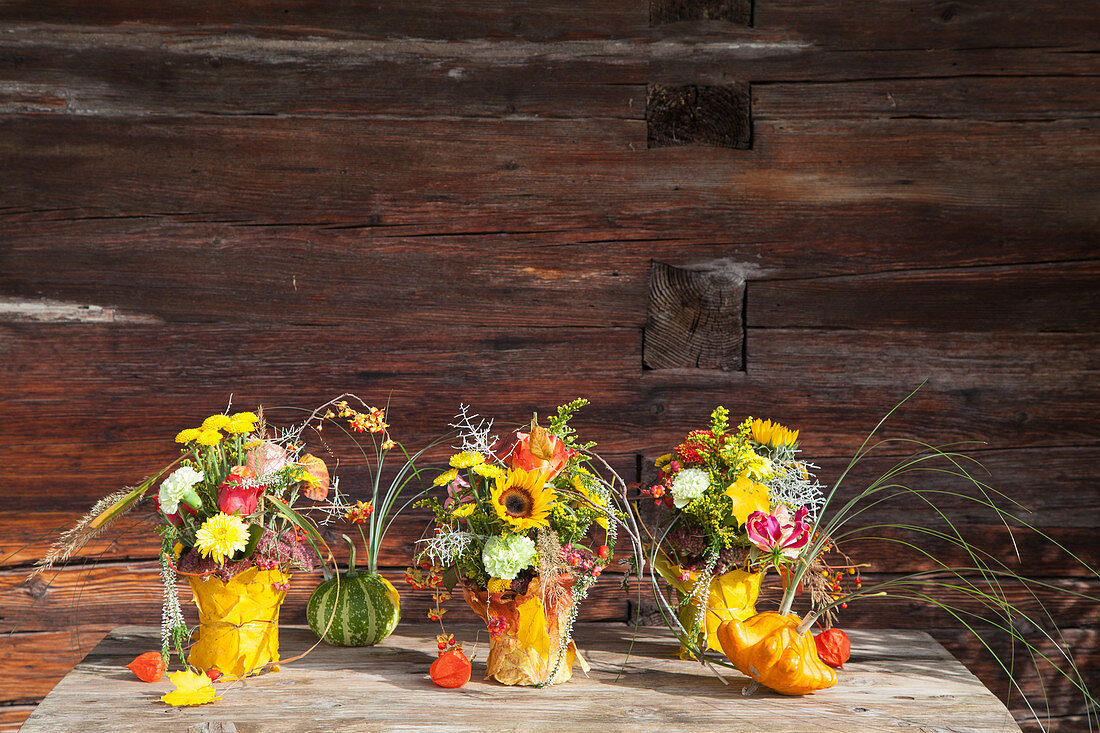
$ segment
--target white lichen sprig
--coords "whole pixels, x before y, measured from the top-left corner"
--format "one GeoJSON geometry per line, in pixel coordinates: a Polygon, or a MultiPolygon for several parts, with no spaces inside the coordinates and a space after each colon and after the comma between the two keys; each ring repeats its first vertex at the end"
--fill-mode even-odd
{"type": "Polygon", "coordinates": [[[454,421],[448,426],[457,430],[461,445],[452,446],[456,451],[479,453],[488,456],[494,455],[492,449],[497,440],[497,436],[491,435],[494,420],[481,418],[479,414],[471,412],[471,406],[464,404],[460,404],[459,412],[455,415],[454,421]]]}
{"type": "Polygon", "coordinates": [[[820,513],[825,504],[824,486],[819,482],[811,470],[817,470],[818,466],[790,458],[774,462],[775,474],[766,483],[771,501],[771,507],[773,511],[780,506],[785,506],[791,510],[796,510],[800,507],[805,506],[812,524],[816,524],[820,513]]]}
{"type": "Polygon", "coordinates": [[[434,536],[417,541],[417,544],[425,547],[416,555],[428,557],[435,565],[446,565],[456,560],[464,554],[477,536],[471,533],[453,529],[444,526],[439,528],[434,536]]]}

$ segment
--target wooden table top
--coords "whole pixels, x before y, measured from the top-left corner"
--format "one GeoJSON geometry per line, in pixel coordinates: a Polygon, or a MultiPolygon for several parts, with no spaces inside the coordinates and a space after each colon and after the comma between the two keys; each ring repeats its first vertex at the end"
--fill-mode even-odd
{"type": "MultiPolygon", "coordinates": [[[[819,731],[1020,731],[1002,703],[928,634],[911,631],[850,631],[853,653],[836,687],[800,698],[784,697],[763,689],[747,699],[740,694],[748,680],[723,669],[728,685],[699,665],[676,658],[677,645],[667,629],[639,628],[629,660],[623,661],[635,629],[621,624],[578,624],[576,639],[592,668],[587,678],[578,668],[571,682],[547,689],[511,688],[483,680],[486,636],[482,628],[478,646],[473,626],[448,627],[475,657],[473,679],[458,691],[434,687],[426,673],[435,656],[435,626],[406,624],[377,647],[349,649],[320,645],[303,659],[283,666],[282,671],[217,686],[223,700],[199,707],[172,708],[157,701],[171,686],[166,678],[155,684],[138,682],[124,665],[140,653],[159,648],[159,629],[127,625],[112,632],[55,687],[25,722],[22,731],[110,730],[115,731],[403,731],[439,726],[448,731],[536,730],[662,731],[768,731],[772,733],[819,731]]],[[[307,628],[286,626],[281,629],[281,653],[286,659],[308,648],[316,640],[307,628]]]]}

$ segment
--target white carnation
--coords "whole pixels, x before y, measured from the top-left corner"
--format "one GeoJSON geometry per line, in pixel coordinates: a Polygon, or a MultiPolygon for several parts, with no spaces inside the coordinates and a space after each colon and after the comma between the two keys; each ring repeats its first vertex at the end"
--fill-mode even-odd
{"type": "Polygon", "coordinates": [[[692,501],[702,496],[710,485],[709,475],[704,470],[697,468],[687,468],[678,473],[673,480],[671,488],[675,508],[683,508],[692,501]]]}
{"type": "Polygon", "coordinates": [[[203,474],[189,466],[183,466],[175,471],[161,484],[158,497],[161,511],[165,515],[177,513],[180,501],[186,496],[193,495],[196,500],[198,498],[194,491],[194,486],[203,480],[203,474]]]}
{"type": "Polygon", "coordinates": [[[529,538],[521,535],[509,534],[504,536],[493,536],[486,541],[482,551],[482,559],[486,572],[492,577],[507,580],[513,580],[520,571],[532,565],[536,554],[535,543],[529,538]]]}

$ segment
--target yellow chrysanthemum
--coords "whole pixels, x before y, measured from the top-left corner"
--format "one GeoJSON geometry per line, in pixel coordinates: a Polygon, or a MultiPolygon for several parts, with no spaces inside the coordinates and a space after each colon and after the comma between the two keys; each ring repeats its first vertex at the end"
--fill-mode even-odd
{"type": "Polygon", "coordinates": [[[206,520],[196,533],[196,547],[202,556],[211,558],[219,564],[232,555],[246,548],[249,538],[249,532],[247,526],[239,516],[221,512],[206,520]]]}
{"type": "Polygon", "coordinates": [[[433,481],[433,486],[444,486],[450,484],[457,476],[457,469],[452,468],[436,477],[433,481]]]}
{"type": "Polygon", "coordinates": [[[210,446],[217,444],[222,439],[222,435],[218,430],[208,429],[203,429],[197,437],[198,442],[203,445],[210,446]]]}
{"type": "Polygon", "coordinates": [[[205,419],[201,427],[205,430],[220,430],[230,422],[230,418],[228,416],[221,414],[213,415],[205,419]]]}
{"type": "Polygon", "coordinates": [[[553,489],[545,485],[545,474],[538,471],[525,471],[521,469],[512,469],[504,476],[496,479],[496,485],[492,492],[493,506],[499,518],[517,530],[522,531],[540,526],[548,526],[548,517],[557,497],[553,489]]]}
{"type": "Polygon", "coordinates": [[[472,515],[476,508],[476,504],[471,502],[471,503],[462,504],[452,510],[452,516],[456,518],[466,518],[472,515]]]}
{"type": "Polygon", "coordinates": [[[498,578],[490,578],[487,585],[487,592],[491,594],[507,592],[511,587],[511,580],[509,580],[498,578]]]}
{"type": "Polygon", "coordinates": [[[181,431],[175,436],[175,442],[183,444],[189,443],[195,440],[199,437],[201,430],[196,428],[189,428],[181,431]]]}
{"type": "Polygon", "coordinates": [[[232,420],[241,420],[254,423],[259,419],[256,414],[252,412],[238,412],[229,417],[232,420]]]}
{"type": "Polygon", "coordinates": [[[778,423],[774,423],[770,420],[755,419],[752,424],[752,438],[755,442],[775,448],[783,447],[792,448],[796,447],[799,431],[789,429],[778,423]]]}
{"type": "Polygon", "coordinates": [[[775,468],[773,463],[765,457],[758,455],[749,448],[746,448],[741,456],[743,464],[741,476],[746,476],[755,481],[765,481],[769,480],[775,476],[775,468]]]}
{"type": "Polygon", "coordinates": [[[233,434],[246,434],[250,433],[254,430],[255,426],[254,422],[245,420],[244,419],[234,418],[227,423],[223,429],[227,432],[233,434]]]}
{"type": "Polygon", "coordinates": [[[450,461],[450,465],[457,469],[465,469],[485,463],[485,456],[479,453],[470,451],[464,451],[451,457],[450,461]]]}
{"type": "Polygon", "coordinates": [[[505,475],[504,470],[496,464],[482,463],[474,466],[472,470],[474,473],[485,478],[496,479],[505,475]]]}

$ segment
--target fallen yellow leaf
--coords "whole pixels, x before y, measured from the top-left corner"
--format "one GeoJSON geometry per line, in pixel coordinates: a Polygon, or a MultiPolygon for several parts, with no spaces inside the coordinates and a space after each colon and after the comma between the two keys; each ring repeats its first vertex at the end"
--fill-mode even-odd
{"type": "Polygon", "coordinates": [[[160,698],[162,702],[175,706],[183,706],[198,705],[220,700],[210,679],[206,674],[193,672],[189,670],[168,673],[169,679],[177,688],[160,698]]]}

